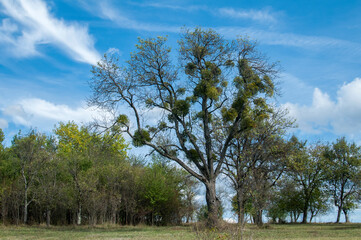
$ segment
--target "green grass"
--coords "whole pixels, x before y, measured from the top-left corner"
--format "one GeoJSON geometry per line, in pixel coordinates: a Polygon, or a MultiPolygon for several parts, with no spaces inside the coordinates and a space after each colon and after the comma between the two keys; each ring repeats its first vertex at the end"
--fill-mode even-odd
{"type": "MultiPolygon", "coordinates": [[[[53,226],[49,228],[42,226],[0,226],[0,239],[18,240],[19,239],[69,239],[73,240],[82,239],[107,239],[111,240],[140,239],[148,240],[163,239],[179,240],[202,239],[237,239],[229,228],[223,232],[205,231],[199,231],[198,234],[189,227],[158,227],[138,226],[134,227],[126,226],[105,226],[89,227],[85,226],[77,227],[66,226],[60,227],[53,226]]],[[[297,240],[327,240],[325,239],[357,240],[361,239],[361,224],[309,224],[305,225],[299,224],[288,224],[286,225],[269,225],[267,228],[259,229],[254,226],[247,226],[244,232],[244,239],[284,240],[288,239],[297,240]]]]}
{"type": "Polygon", "coordinates": [[[142,239],[146,240],[161,239],[172,239],[176,240],[181,239],[183,240],[194,239],[194,234],[191,232],[189,227],[156,227],[138,226],[134,227],[126,226],[110,226],[106,227],[102,226],[96,227],[87,227],[83,226],[79,227],[52,227],[48,228],[44,226],[7,226],[5,227],[0,227],[0,239],[7,239],[11,240],[24,239],[67,239],[71,240],[82,239],[90,239],[94,240],[101,239],[117,240],[124,239],[142,239]]]}
{"type": "Polygon", "coordinates": [[[324,240],[328,239],[341,240],[361,240],[361,224],[305,224],[288,224],[286,225],[271,225],[266,229],[253,229],[255,228],[248,229],[247,235],[252,235],[254,239],[259,239],[276,240],[280,239],[287,240],[285,239],[300,240],[324,240]]]}

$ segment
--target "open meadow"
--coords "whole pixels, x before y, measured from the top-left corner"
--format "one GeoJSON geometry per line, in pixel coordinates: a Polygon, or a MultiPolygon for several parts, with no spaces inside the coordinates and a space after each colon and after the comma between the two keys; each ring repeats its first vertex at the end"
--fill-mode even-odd
{"type": "MultiPolygon", "coordinates": [[[[149,240],[162,239],[182,240],[199,239],[238,239],[235,232],[230,230],[231,227],[221,232],[209,231],[196,231],[194,227],[186,226],[162,227],[136,226],[137,227],[123,226],[105,226],[89,227],[85,226],[79,227],[74,227],[70,226],[64,227],[52,227],[48,228],[44,226],[0,226],[0,239],[16,240],[19,239],[103,239],[145,239],[149,240]]],[[[259,229],[254,226],[247,226],[243,235],[243,239],[255,239],[274,240],[283,239],[306,240],[329,239],[356,240],[360,239],[361,233],[361,224],[296,224],[274,225],[268,225],[264,229],[259,229]]]]}

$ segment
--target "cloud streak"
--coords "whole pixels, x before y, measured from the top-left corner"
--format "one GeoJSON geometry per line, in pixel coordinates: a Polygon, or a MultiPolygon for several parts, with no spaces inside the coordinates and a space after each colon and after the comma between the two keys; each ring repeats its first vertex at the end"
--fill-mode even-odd
{"type": "Polygon", "coordinates": [[[319,51],[333,49],[337,49],[348,55],[359,56],[361,53],[361,44],[349,41],[327,37],[319,36],[310,36],[291,33],[282,33],[274,31],[269,31],[258,29],[251,28],[233,27],[217,27],[215,29],[226,37],[226,38],[233,39],[238,36],[242,36],[246,35],[256,40],[261,44],[269,45],[293,47],[299,48],[308,49],[312,51],[319,51]]]}
{"type": "Polygon", "coordinates": [[[269,24],[273,24],[277,22],[277,20],[275,16],[267,9],[257,10],[253,9],[247,10],[249,9],[244,9],[224,8],[220,8],[217,12],[222,16],[228,17],[236,19],[248,19],[259,22],[269,24]]]}
{"type": "Polygon", "coordinates": [[[12,52],[15,57],[28,57],[37,55],[41,55],[37,48],[40,45],[51,44],[63,50],[72,58],[77,61],[94,64],[100,59],[100,55],[94,47],[94,39],[89,35],[87,27],[74,22],[70,23],[66,22],[62,19],[58,19],[52,16],[46,3],[40,0],[0,0],[3,9],[3,13],[9,17],[4,19],[0,28],[0,41],[11,47],[12,52]]]}
{"type": "Polygon", "coordinates": [[[149,3],[132,3],[141,7],[151,7],[161,9],[167,9],[175,11],[191,12],[198,11],[204,11],[216,16],[226,17],[236,19],[247,19],[267,24],[272,24],[277,22],[276,14],[272,13],[269,9],[263,9],[259,10],[255,9],[239,9],[227,7],[223,8],[211,8],[205,5],[186,5],[186,6],[170,4],[159,2],[153,2],[149,3]]]}
{"type": "MultiPolygon", "coordinates": [[[[224,26],[222,27],[213,27],[219,32],[227,38],[232,39],[240,35],[246,35],[254,39],[265,45],[273,45],[284,46],[308,49],[314,51],[334,49],[338,49],[348,54],[357,56],[361,54],[361,44],[329,37],[317,36],[312,36],[290,33],[284,33],[276,31],[264,30],[259,28],[251,27],[224,26]]],[[[129,29],[139,31],[157,32],[170,33],[176,33],[180,31],[182,25],[176,26],[152,23],[139,21],[126,14],[119,8],[110,1],[90,2],[80,1],[81,5],[86,9],[99,17],[112,21],[119,27],[125,29],[129,29]]],[[[245,9],[225,8],[211,9],[206,6],[186,6],[170,5],[158,3],[149,3],[145,4],[133,3],[135,5],[142,7],[148,7],[169,9],[171,11],[185,11],[189,12],[198,11],[204,11],[216,16],[225,16],[233,18],[248,19],[269,24],[277,23],[278,19],[276,14],[267,9],[255,10],[257,9],[245,9]]]]}
{"type": "Polygon", "coordinates": [[[102,18],[110,20],[117,24],[120,27],[125,29],[129,29],[145,31],[154,32],[179,32],[180,28],[181,27],[175,26],[171,26],[156,24],[140,22],[136,20],[134,20],[128,17],[122,12],[118,9],[113,6],[108,2],[106,1],[101,1],[103,2],[99,2],[99,8],[97,9],[98,13],[102,18]]]}

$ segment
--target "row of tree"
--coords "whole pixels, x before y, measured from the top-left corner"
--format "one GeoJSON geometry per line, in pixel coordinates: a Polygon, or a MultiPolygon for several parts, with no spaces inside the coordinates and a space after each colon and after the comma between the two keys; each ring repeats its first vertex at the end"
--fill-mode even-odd
{"type": "MultiPolygon", "coordinates": [[[[126,156],[128,147],[123,138],[114,132],[96,133],[70,122],[66,124],[61,123],[54,131],[54,136],[50,137],[33,130],[26,134],[19,133],[15,135],[9,148],[0,144],[0,194],[2,222],[18,224],[31,222],[53,224],[89,224],[110,223],[131,224],[144,223],[153,225],[178,224],[195,220],[194,216],[197,211],[197,220],[207,220],[209,212],[206,205],[200,208],[195,201],[197,184],[195,179],[186,172],[177,168],[162,158],[152,155],[152,161],[147,165],[133,157],[126,156]]],[[[349,221],[348,214],[361,200],[361,149],[353,143],[349,143],[342,137],[334,143],[308,145],[294,137],[286,141],[280,135],[290,122],[280,121],[284,116],[282,112],[278,112],[261,126],[256,127],[232,144],[230,154],[226,161],[222,172],[229,179],[236,194],[232,200],[233,211],[238,215],[238,222],[242,224],[250,216],[252,222],[262,226],[264,214],[276,222],[297,222],[302,215],[302,223],[310,222],[318,214],[324,214],[334,206],[338,208],[336,222],[340,221],[341,211],[345,216],[345,222],[349,221]]],[[[222,218],[223,208],[219,208],[217,218],[222,218]]],[[[5,139],[0,129],[0,143],[5,139]]],[[[228,199],[219,199],[224,204],[228,199]]]]}
{"type": "MultiPolygon", "coordinates": [[[[250,212],[257,224],[261,225],[264,209],[272,218],[284,221],[288,214],[294,222],[303,213],[303,222],[323,211],[320,204],[331,195],[340,212],[348,213],[359,199],[360,151],[358,147],[341,139],[331,146],[317,144],[310,146],[294,137],[288,139],[286,133],[294,124],[283,111],[270,104],[277,89],[274,80],[278,73],[277,64],[271,63],[257,50],[255,41],[240,37],[235,40],[227,40],[212,29],[206,30],[198,28],[192,30],[184,29],[178,42],[178,48],[175,53],[167,44],[167,39],[163,37],[140,39],[128,61],[121,63],[116,53],[108,54],[92,68],[93,77],[90,84],[93,94],[89,99],[90,105],[109,110],[114,118],[96,124],[101,134],[95,135],[76,127],[62,128],[68,125],[60,125],[56,131],[56,148],[47,137],[42,137],[47,144],[40,144],[39,151],[30,151],[39,155],[29,158],[22,155],[23,147],[16,148],[25,138],[20,135],[13,140],[12,153],[19,161],[18,176],[22,176],[22,190],[13,192],[23,193],[24,219],[27,219],[27,208],[34,201],[28,190],[36,181],[34,176],[40,172],[31,170],[28,176],[21,162],[31,162],[33,158],[45,163],[53,151],[68,172],[64,177],[70,181],[72,201],[72,220],[80,223],[86,206],[82,201],[96,199],[91,193],[105,192],[104,196],[113,196],[109,202],[106,212],[114,217],[121,209],[127,213],[134,208],[123,206],[128,200],[116,200],[116,194],[132,185],[118,186],[123,181],[118,174],[105,173],[104,177],[97,178],[98,170],[108,166],[108,172],[123,168],[106,164],[108,160],[120,165],[119,158],[125,158],[126,145],[121,140],[121,134],[127,134],[136,148],[144,146],[161,156],[176,163],[196,180],[204,185],[207,208],[206,214],[208,227],[217,227],[221,210],[221,200],[216,191],[217,181],[222,174],[228,176],[236,193],[235,203],[241,224],[244,220],[244,215],[250,212]],[[95,175],[84,181],[82,177],[85,173],[95,175]],[[83,188],[91,183],[101,189],[93,188],[83,188]],[[97,179],[103,179],[99,184],[97,179]]],[[[158,188],[153,194],[146,195],[153,207],[159,207],[152,196],[163,194],[158,188]]],[[[158,221],[166,217],[157,217],[155,209],[147,220],[158,221]]],[[[144,219],[144,211],[134,211],[144,219]]],[[[12,170],[3,171],[11,175],[12,170]]],[[[165,179],[157,184],[164,184],[165,179]]],[[[124,192],[121,197],[127,196],[124,192]]]]}
{"type": "Polygon", "coordinates": [[[345,221],[349,223],[349,212],[357,207],[361,200],[361,148],[354,143],[348,143],[344,137],[331,144],[323,144],[319,142],[311,145],[301,141],[293,136],[287,141],[280,137],[280,132],[287,123],[276,118],[271,118],[250,131],[243,134],[230,149],[234,149],[231,156],[226,160],[224,172],[231,182],[236,194],[232,200],[233,209],[238,215],[238,222],[243,223],[245,219],[245,214],[251,215],[251,220],[258,225],[262,225],[264,213],[275,222],[297,222],[302,215],[302,223],[310,222],[318,214],[325,214],[334,207],[338,208],[336,222],[340,222],[341,212],[345,214],[345,221]]]}
{"type": "MultiPolygon", "coordinates": [[[[80,127],[71,122],[65,124],[61,123],[54,131],[54,136],[50,137],[33,130],[25,134],[19,133],[13,138],[11,146],[7,147],[0,144],[0,194],[2,223],[26,223],[69,224],[97,224],[106,222],[110,223],[135,224],[142,222],[148,224],[179,224],[184,218],[187,222],[192,218],[194,210],[194,190],[195,182],[185,172],[173,167],[157,157],[153,157],[153,161],[148,164],[126,155],[128,147],[121,135],[110,131],[96,134],[85,127],[80,127]]],[[[0,128],[0,143],[4,141],[4,135],[0,128]]]]}

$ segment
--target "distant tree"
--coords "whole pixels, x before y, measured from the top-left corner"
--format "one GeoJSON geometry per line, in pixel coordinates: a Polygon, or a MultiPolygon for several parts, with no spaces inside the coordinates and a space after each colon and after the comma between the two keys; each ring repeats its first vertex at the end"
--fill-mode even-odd
{"type": "Polygon", "coordinates": [[[7,203],[9,201],[9,197],[12,183],[16,177],[17,166],[15,166],[13,161],[11,161],[9,157],[9,152],[8,150],[4,145],[3,141],[4,143],[5,137],[3,132],[1,128],[0,131],[0,193],[1,209],[2,223],[5,224],[7,219],[8,208],[7,203]]]}
{"type": "Polygon", "coordinates": [[[326,191],[325,192],[322,186],[322,188],[320,187],[321,188],[316,188],[311,197],[309,208],[310,215],[309,222],[312,222],[313,218],[318,215],[326,214],[329,210],[329,197],[326,191]]]}
{"type": "Polygon", "coordinates": [[[76,223],[79,225],[82,223],[82,207],[84,199],[84,194],[86,190],[86,186],[87,180],[83,177],[85,177],[85,172],[89,170],[92,166],[92,162],[90,158],[87,157],[88,145],[91,140],[91,135],[87,128],[79,126],[73,122],[69,122],[65,124],[61,122],[58,127],[54,131],[54,132],[58,140],[58,155],[64,162],[66,170],[70,177],[70,184],[74,187],[72,188],[73,192],[72,195],[74,199],[77,211],[76,223]]]}
{"type": "MultiPolygon", "coordinates": [[[[290,176],[297,184],[301,191],[301,196],[303,200],[303,216],[302,223],[307,223],[308,219],[308,214],[310,210],[311,205],[315,198],[318,194],[323,195],[319,192],[324,191],[324,185],[326,177],[325,172],[327,165],[324,155],[325,146],[318,143],[312,146],[307,147],[305,142],[300,142],[296,137],[292,137],[291,141],[293,141],[293,153],[291,158],[288,164],[290,176]]],[[[317,207],[314,204],[313,207],[317,207]]]]}
{"type": "Polygon", "coordinates": [[[186,223],[190,223],[189,222],[194,220],[194,214],[198,207],[198,205],[196,201],[196,198],[198,183],[192,176],[189,175],[184,177],[184,180],[182,188],[184,211],[185,219],[186,223]]]}
{"type": "Polygon", "coordinates": [[[35,201],[45,209],[46,215],[46,225],[50,227],[51,217],[51,213],[55,208],[58,203],[62,200],[62,196],[61,196],[63,188],[59,186],[61,183],[59,176],[61,174],[58,159],[56,158],[56,154],[57,148],[55,140],[53,137],[48,137],[45,141],[44,145],[44,149],[47,153],[48,157],[43,163],[37,174],[35,181],[34,192],[36,192],[36,197],[35,201]]]}
{"type": "Polygon", "coordinates": [[[253,125],[253,121],[249,113],[253,107],[261,107],[265,105],[264,96],[272,96],[274,89],[274,85],[271,78],[275,72],[274,64],[269,64],[263,58],[254,55],[255,46],[252,42],[239,39],[235,41],[227,41],[219,34],[212,30],[204,30],[197,28],[193,31],[185,30],[179,42],[179,52],[180,65],[174,64],[170,48],[166,46],[166,39],[162,37],[140,40],[126,67],[121,67],[117,56],[113,55],[104,57],[93,69],[93,78],[91,84],[94,93],[91,99],[90,104],[116,111],[123,104],[130,108],[135,122],[132,128],[126,115],[118,115],[113,123],[112,127],[119,127],[119,131],[127,132],[132,139],[135,146],[147,146],[161,155],[176,162],[193,176],[204,184],[206,188],[206,198],[208,210],[208,227],[217,226],[218,220],[218,210],[220,202],[216,193],[216,180],[220,173],[228,148],[235,136],[253,125]],[[146,121],[146,113],[150,109],[155,117],[152,121],[146,121]]]}
{"type": "Polygon", "coordinates": [[[276,189],[274,189],[268,209],[268,216],[275,222],[285,222],[287,217],[289,215],[291,223],[296,222],[303,211],[303,207],[304,205],[302,195],[297,183],[286,177],[284,177],[277,185],[276,189]]]}
{"type": "Polygon", "coordinates": [[[18,161],[23,191],[23,223],[26,224],[28,220],[28,206],[35,200],[34,192],[31,192],[34,186],[35,181],[38,173],[43,166],[46,161],[49,160],[49,155],[46,149],[46,136],[42,134],[38,133],[34,130],[31,130],[30,132],[24,135],[20,132],[14,136],[12,143],[11,151],[17,162],[18,161]]]}
{"type": "Polygon", "coordinates": [[[237,200],[239,212],[238,215],[238,222],[243,224],[245,205],[248,197],[252,198],[255,222],[259,225],[263,225],[262,214],[270,197],[271,189],[277,182],[286,168],[286,161],[290,152],[290,146],[284,138],[285,131],[293,126],[293,122],[286,117],[286,112],[280,110],[268,108],[266,113],[259,119],[255,123],[255,127],[238,135],[238,137],[234,139],[229,147],[224,169],[224,173],[230,179],[237,194],[237,200]]]}
{"type": "MultiPolygon", "coordinates": [[[[109,204],[114,203],[119,201],[120,197],[117,192],[119,191],[117,174],[120,172],[113,172],[110,165],[114,164],[113,167],[120,166],[113,161],[122,161],[126,156],[125,151],[127,147],[122,136],[109,130],[100,135],[90,131],[89,129],[83,126],[80,127],[73,122],[62,123],[55,129],[55,133],[58,140],[58,156],[64,160],[65,164],[65,168],[70,177],[70,183],[72,186],[73,196],[76,209],[76,222],[79,226],[82,222],[83,208],[85,201],[92,215],[94,222],[96,214],[94,211],[100,207],[95,205],[102,202],[100,200],[101,191],[100,187],[107,189],[107,193],[116,198],[109,202],[109,204]],[[104,182],[106,178],[110,182],[104,182]],[[93,200],[93,204],[88,202],[93,200]]],[[[112,211],[116,211],[117,207],[113,206],[112,211]]],[[[113,221],[115,221],[114,216],[113,212],[113,221]]]]}
{"type": "Polygon", "coordinates": [[[361,148],[354,143],[348,143],[344,137],[339,139],[325,150],[325,155],[328,161],[327,174],[327,187],[329,192],[332,197],[334,204],[338,209],[336,223],[339,223],[340,219],[341,211],[343,211],[345,215],[345,221],[348,222],[348,211],[357,206],[357,195],[359,195],[361,191],[361,148]]]}
{"type": "Polygon", "coordinates": [[[139,192],[142,205],[146,211],[146,218],[148,218],[148,224],[154,225],[179,224],[183,216],[181,216],[181,210],[183,202],[181,192],[185,176],[181,170],[171,166],[165,161],[154,156],[151,164],[145,168],[144,174],[140,179],[140,192],[139,192]]]}

